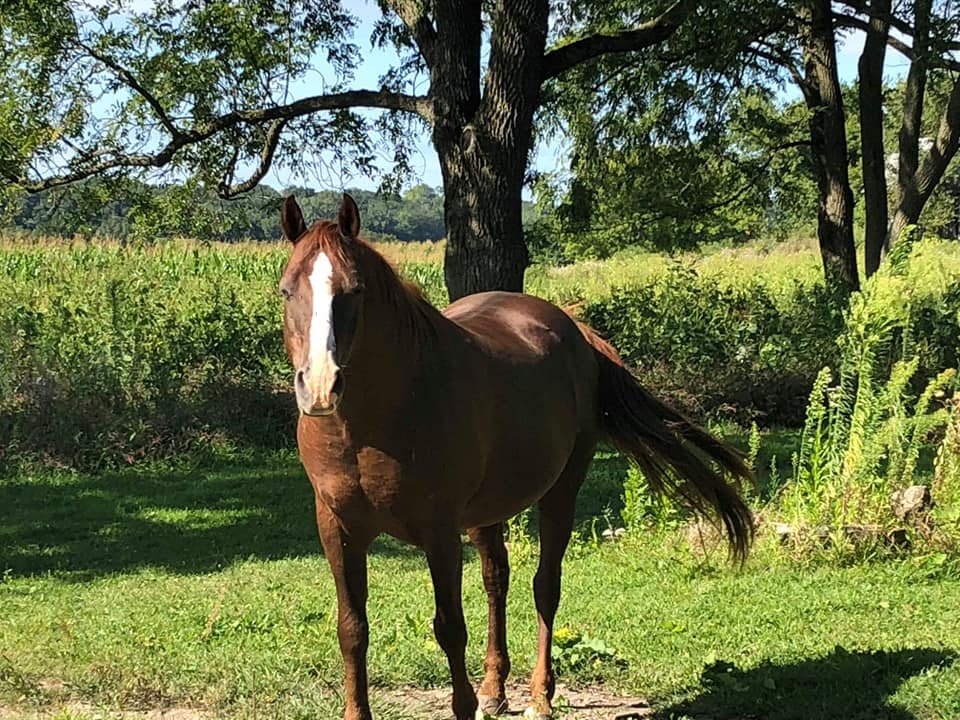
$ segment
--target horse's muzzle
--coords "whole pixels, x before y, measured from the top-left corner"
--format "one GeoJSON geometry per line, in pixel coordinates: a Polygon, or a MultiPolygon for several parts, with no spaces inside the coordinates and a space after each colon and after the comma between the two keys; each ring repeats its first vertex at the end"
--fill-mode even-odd
{"type": "Polygon", "coordinates": [[[298,407],[303,414],[314,416],[327,416],[335,413],[340,403],[345,383],[338,367],[327,372],[322,371],[316,381],[311,382],[304,370],[297,371],[295,378],[295,390],[298,407]]]}

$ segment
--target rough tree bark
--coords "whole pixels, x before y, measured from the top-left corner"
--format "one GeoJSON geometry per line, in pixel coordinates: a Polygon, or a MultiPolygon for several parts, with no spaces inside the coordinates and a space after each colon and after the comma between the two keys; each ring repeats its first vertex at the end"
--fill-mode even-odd
{"type": "Polygon", "coordinates": [[[905,87],[903,113],[898,139],[899,147],[898,172],[898,207],[886,241],[885,252],[889,250],[911,218],[918,218],[922,207],[917,180],[917,172],[919,168],[919,150],[922,116],[929,60],[930,19],[932,0],[916,0],[914,7],[913,57],[909,69],[905,87]]]}
{"type": "Polygon", "coordinates": [[[835,43],[830,0],[805,0],[800,7],[805,74],[801,86],[807,106],[811,112],[809,124],[813,157],[818,188],[818,238],[828,288],[850,293],[859,288],[859,283],[853,234],[853,198],[848,175],[848,151],[845,129],[845,116],[837,68],[835,43]]]}
{"type": "MultiPolygon", "coordinates": [[[[920,214],[935,189],[941,180],[948,166],[960,148],[960,77],[954,82],[946,107],[941,115],[938,132],[933,145],[914,174],[906,193],[901,189],[901,193],[890,228],[888,243],[895,242],[904,228],[919,221],[920,214]]],[[[903,164],[902,154],[899,163],[903,164]]]]}
{"type": "Polygon", "coordinates": [[[437,62],[431,91],[436,109],[433,141],[439,157],[444,184],[444,200],[447,235],[445,278],[451,299],[487,289],[522,291],[524,272],[529,262],[521,222],[522,188],[532,133],[533,116],[539,104],[549,5],[545,0],[499,2],[490,42],[490,59],[481,96],[479,81],[480,2],[474,2],[448,18],[451,28],[437,16],[438,34],[444,38],[444,62],[437,62]],[[476,43],[476,54],[469,52],[470,93],[445,83],[449,74],[444,64],[464,62],[461,47],[454,35],[463,31],[463,10],[472,13],[466,26],[472,26],[470,42],[476,43]]]}
{"type": "Polygon", "coordinates": [[[870,8],[872,14],[858,68],[859,76],[859,110],[861,133],[861,157],[864,191],[865,215],[865,276],[870,277],[879,267],[888,231],[888,213],[883,140],[883,71],[889,24],[884,18],[890,14],[891,0],[872,0],[870,8]]]}
{"type": "MultiPolygon", "coordinates": [[[[910,67],[906,83],[903,118],[899,135],[898,194],[897,204],[886,240],[886,249],[890,248],[907,226],[918,223],[922,210],[960,147],[960,77],[956,76],[945,108],[941,116],[937,135],[932,146],[921,164],[920,155],[921,122],[929,67],[943,63],[943,58],[934,58],[931,53],[930,35],[933,0],[917,0],[914,6],[913,41],[910,67]]],[[[957,64],[951,63],[950,67],[957,72],[957,64]]]]}
{"type": "Polygon", "coordinates": [[[860,100],[865,199],[866,203],[866,268],[868,276],[876,270],[882,257],[897,240],[905,227],[919,222],[922,211],[958,150],[960,142],[960,64],[954,55],[960,48],[960,41],[943,36],[943,27],[939,28],[940,36],[935,41],[931,34],[939,24],[934,18],[935,5],[933,0],[917,0],[912,4],[913,18],[909,21],[892,12],[890,0],[841,0],[843,4],[859,15],[867,15],[867,20],[844,13],[834,13],[835,20],[845,26],[865,31],[867,37],[860,63],[860,100]],[[898,135],[898,153],[897,198],[892,213],[887,208],[884,169],[878,164],[883,142],[881,110],[882,91],[879,84],[882,59],[881,40],[911,61],[906,81],[901,126],[898,135]],[[954,84],[940,118],[938,133],[932,146],[926,154],[921,153],[922,120],[927,78],[931,68],[946,69],[954,74],[954,84]]]}

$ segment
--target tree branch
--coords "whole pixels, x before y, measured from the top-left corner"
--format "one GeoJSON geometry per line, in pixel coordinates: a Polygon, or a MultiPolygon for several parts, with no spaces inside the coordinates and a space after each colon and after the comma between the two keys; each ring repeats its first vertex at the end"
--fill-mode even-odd
{"type": "Polygon", "coordinates": [[[954,83],[946,106],[942,114],[936,139],[919,170],[917,180],[918,188],[923,204],[927,201],[960,148],[960,79],[956,79],[954,83]]]}
{"type": "Polygon", "coordinates": [[[230,182],[236,159],[235,153],[228,174],[218,185],[218,195],[223,198],[228,199],[254,188],[267,174],[271,166],[282,131],[288,120],[282,118],[275,121],[269,126],[260,158],[260,162],[256,170],[245,181],[235,184],[230,182]]]}
{"type": "Polygon", "coordinates": [[[678,0],[668,10],[658,17],[635,28],[616,33],[604,34],[600,33],[588,36],[549,51],[545,54],[543,64],[543,82],[560,75],[581,63],[605,54],[636,51],[660,43],[672,34],[692,11],[696,3],[692,0],[678,0]]]}
{"type": "Polygon", "coordinates": [[[407,28],[413,38],[429,68],[432,69],[436,59],[434,50],[437,39],[437,33],[426,13],[425,1],[421,0],[385,0],[386,6],[393,10],[407,28]]]}
{"type": "MultiPolygon", "coordinates": [[[[884,10],[880,10],[863,0],[838,0],[839,4],[844,5],[858,14],[886,23],[903,35],[910,37],[914,36],[915,28],[908,22],[898,17],[894,13],[884,10]]],[[[936,43],[948,50],[955,51],[960,50],[960,42],[954,41],[941,42],[936,43]]],[[[843,13],[834,12],[834,18],[842,24],[843,20],[853,16],[843,13]]],[[[861,22],[866,22],[859,18],[855,18],[861,22]]]]}
{"type": "MultiPolygon", "coordinates": [[[[839,26],[862,30],[868,32],[871,24],[867,21],[850,15],[834,13],[834,19],[839,26]]],[[[928,58],[928,66],[932,68],[938,68],[950,70],[956,72],[960,72],[960,60],[955,60],[948,56],[941,56],[928,58]]],[[[909,45],[890,33],[887,37],[888,45],[912,62],[916,56],[914,49],[909,45]]]]}
{"type": "Polygon", "coordinates": [[[429,123],[434,119],[429,98],[382,91],[356,90],[336,94],[313,96],[288,104],[249,110],[237,110],[222,115],[194,129],[181,131],[172,137],[164,147],[152,154],[120,155],[80,168],[62,175],[31,182],[27,177],[17,177],[7,178],[29,192],[36,192],[82,180],[112,170],[127,168],[161,167],[167,164],[180,149],[203,141],[225,130],[242,125],[257,125],[280,120],[286,121],[320,111],[358,107],[378,108],[415,113],[429,123]]]}
{"type": "MultiPolygon", "coordinates": [[[[767,149],[768,153],[766,158],[759,166],[752,168],[753,178],[759,178],[772,164],[778,152],[789,149],[804,147],[809,147],[811,144],[810,140],[792,140],[777,144],[767,149]]],[[[756,181],[747,180],[740,188],[724,199],[701,205],[698,209],[703,212],[708,212],[718,210],[735,203],[753,187],[757,185],[756,181]]]]}
{"type": "Polygon", "coordinates": [[[786,69],[803,94],[805,95],[809,89],[808,83],[802,72],[794,60],[788,53],[778,52],[774,50],[765,50],[760,46],[753,46],[752,51],[759,57],[765,59],[786,69]]]}
{"type": "Polygon", "coordinates": [[[914,56],[911,61],[904,89],[903,110],[900,130],[898,136],[899,161],[898,166],[898,186],[901,204],[907,195],[911,196],[909,204],[915,202],[919,195],[916,183],[916,173],[919,167],[919,143],[922,130],[922,118],[928,71],[929,34],[933,0],[916,0],[914,4],[915,17],[914,56]]]}
{"type": "Polygon", "coordinates": [[[71,40],[74,44],[96,60],[109,68],[126,84],[146,101],[153,110],[161,123],[174,139],[181,135],[181,130],[176,127],[157,98],[142,85],[132,73],[111,57],[98,51],[86,44],[78,40],[71,40]]]}

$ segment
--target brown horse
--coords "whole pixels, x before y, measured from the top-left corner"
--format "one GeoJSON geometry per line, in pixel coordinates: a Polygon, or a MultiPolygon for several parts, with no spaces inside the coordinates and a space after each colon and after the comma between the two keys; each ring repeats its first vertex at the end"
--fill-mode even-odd
{"type": "Polygon", "coordinates": [[[297,435],[301,459],[314,489],[319,534],[335,580],[338,602],[338,636],[345,667],[346,720],[369,720],[366,656],[368,642],[366,554],[373,538],[385,532],[424,549],[435,589],[435,637],[448,658],[453,688],[452,707],[457,720],[472,720],[479,710],[490,715],[505,709],[505,682],[510,666],[506,645],[505,606],[509,572],[503,521],[536,502],[539,508],[540,557],[533,587],[539,622],[539,640],[528,714],[548,719],[555,685],[551,661],[552,626],[560,595],[561,562],[571,534],[575,501],[599,440],[607,439],[640,465],[652,489],[683,497],[697,510],[717,513],[723,522],[734,555],[744,557],[753,532],[750,511],[714,465],[740,478],[749,476],[739,454],[651,396],[630,375],[612,347],[556,306],[531,296],[500,292],[480,293],[455,302],[441,315],[414,287],[402,281],[381,255],[358,237],[361,222],[355,202],[346,194],[336,222],[321,220],[308,229],[296,200],[288,197],[281,211],[282,233],[294,246],[279,287],[285,300],[284,341],[295,372],[295,391],[300,413],[297,435]],[[466,632],[461,602],[461,532],[465,529],[478,550],[490,611],[484,679],[475,695],[465,669],[466,632]]]}

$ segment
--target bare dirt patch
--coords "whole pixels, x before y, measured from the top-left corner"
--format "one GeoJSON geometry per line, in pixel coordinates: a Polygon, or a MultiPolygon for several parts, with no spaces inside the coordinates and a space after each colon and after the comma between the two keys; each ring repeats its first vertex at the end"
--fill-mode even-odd
{"type": "MultiPolygon", "coordinates": [[[[558,683],[554,703],[556,720],[639,720],[650,717],[654,711],[644,698],[616,695],[600,686],[573,688],[558,683]]],[[[385,697],[389,703],[399,707],[419,720],[450,720],[450,690],[446,688],[431,689],[403,688],[387,692],[385,697]]],[[[508,711],[500,717],[511,718],[521,717],[529,702],[529,690],[525,684],[513,683],[507,686],[508,711]]]]}

